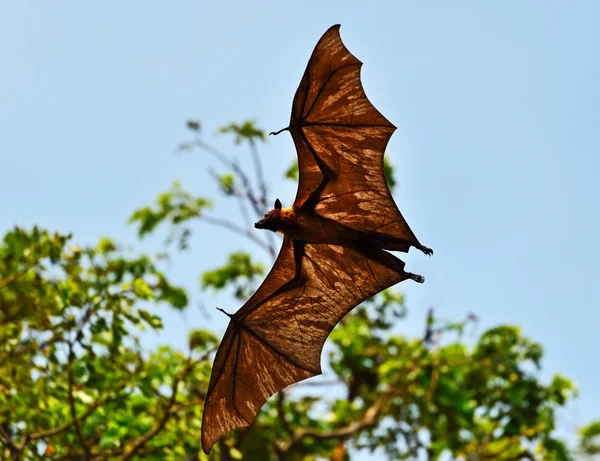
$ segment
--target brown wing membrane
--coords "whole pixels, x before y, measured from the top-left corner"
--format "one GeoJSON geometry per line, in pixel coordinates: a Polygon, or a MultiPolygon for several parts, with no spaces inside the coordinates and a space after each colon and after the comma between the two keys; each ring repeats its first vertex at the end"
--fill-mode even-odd
{"type": "Polygon", "coordinates": [[[338,322],[353,308],[364,300],[405,279],[404,263],[383,250],[368,251],[323,244],[305,244],[301,263],[301,279],[291,286],[285,284],[294,278],[295,269],[293,243],[291,239],[285,238],[280,254],[272,270],[255,294],[232,318],[216,356],[204,408],[202,431],[202,446],[206,453],[223,434],[236,427],[249,426],[266,400],[280,390],[292,384],[321,373],[320,359],[323,346],[329,334],[338,322]]]}
{"type": "MultiPolygon", "coordinates": [[[[298,192],[294,204],[298,208],[308,203],[318,215],[332,219],[353,229],[371,234],[376,232],[384,239],[396,239],[418,244],[417,239],[402,216],[392,198],[385,179],[383,163],[383,153],[395,128],[370,102],[365,94],[360,78],[361,62],[349,52],[342,42],[339,32],[339,24],[330,28],[316,45],[293,101],[290,129],[298,154],[300,176],[298,192]]],[[[408,246],[393,249],[408,251],[408,246]]]]}

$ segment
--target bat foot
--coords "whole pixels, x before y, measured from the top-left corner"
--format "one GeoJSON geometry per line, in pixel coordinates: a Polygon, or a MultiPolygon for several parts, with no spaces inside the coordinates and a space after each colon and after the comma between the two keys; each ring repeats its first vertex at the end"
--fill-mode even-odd
{"type": "Polygon", "coordinates": [[[425,279],[423,276],[416,274],[408,272],[407,274],[406,272],[407,277],[413,280],[418,283],[422,283],[426,280],[425,279]]]}
{"type": "Polygon", "coordinates": [[[419,245],[417,248],[425,254],[429,256],[432,256],[433,254],[433,250],[429,248],[422,245],[419,245]]]}

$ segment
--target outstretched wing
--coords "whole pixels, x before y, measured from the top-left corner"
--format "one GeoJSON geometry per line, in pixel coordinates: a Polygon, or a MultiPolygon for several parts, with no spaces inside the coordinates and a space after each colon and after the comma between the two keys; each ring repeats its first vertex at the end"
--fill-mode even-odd
{"type": "Polygon", "coordinates": [[[386,238],[397,239],[417,244],[418,241],[398,209],[391,195],[385,179],[383,157],[386,146],[395,128],[369,101],[364,91],[360,78],[361,62],[349,52],[342,42],[337,24],[328,30],[319,41],[313,52],[294,98],[289,130],[292,135],[298,155],[300,177],[298,192],[293,206],[301,207],[310,199],[318,215],[336,220],[350,228],[371,234],[376,233],[386,238]]]}
{"type": "Polygon", "coordinates": [[[231,429],[250,425],[261,407],[273,394],[290,385],[321,373],[320,359],[323,346],[329,334],[338,322],[353,308],[364,300],[405,279],[404,263],[389,253],[379,250],[368,252],[325,244],[304,244],[301,262],[301,277],[296,284],[288,285],[295,275],[294,242],[286,237],[277,260],[268,276],[258,290],[232,318],[216,355],[205,403],[202,426],[202,446],[206,454],[219,438],[231,429]]]}

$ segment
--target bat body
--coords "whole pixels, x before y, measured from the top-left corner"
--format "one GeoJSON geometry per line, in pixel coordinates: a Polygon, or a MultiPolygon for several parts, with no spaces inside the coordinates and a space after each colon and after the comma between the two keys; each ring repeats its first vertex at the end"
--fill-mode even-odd
{"type": "Polygon", "coordinates": [[[431,256],[432,250],[420,244],[398,209],[387,186],[384,171],[383,152],[395,128],[367,99],[360,81],[361,62],[343,46],[337,25],[330,28],[316,45],[293,101],[290,125],[277,133],[289,131],[296,147],[299,165],[299,187],[293,206],[285,209],[278,199],[273,208],[254,227],[284,234],[283,244],[274,266],[254,295],[234,314],[227,314],[231,320],[216,354],[204,408],[202,427],[202,446],[206,454],[221,436],[233,428],[251,425],[258,411],[270,396],[291,384],[321,374],[320,356],[323,346],[330,332],[347,313],[364,300],[407,278],[423,283],[424,277],[404,271],[405,263],[385,250],[406,252],[413,246],[431,256]]]}
{"type": "Polygon", "coordinates": [[[361,248],[376,248],[407,252],[411,245],[416,246],[427,254],[432,254],[432,250],[421,245],[417,242],[406,240],[379,232],[377,230],[367,231],[356,230],[333,219],[321,216],[304,207],[294,207],[282,209],[279,200],[276,200],[274,209],[268,212],[260,221],[255,224],[255,228],[266,229],[280,233],[300,242],[328,244],[361,248]]]}

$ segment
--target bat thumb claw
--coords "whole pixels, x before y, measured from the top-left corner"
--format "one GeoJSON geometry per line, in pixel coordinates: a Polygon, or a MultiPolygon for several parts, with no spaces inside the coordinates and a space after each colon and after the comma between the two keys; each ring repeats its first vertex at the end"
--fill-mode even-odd
{"type": "Polygon", "coordinates": [[[226,315],[230,318],[232,318],[232,314],[227,313],[227,312],[222,309],[218,307],[216,309],[220,311],[226,315]]]}
{"type": "Polygon", "coordinates": [[[290,128],[289,126],[287,127],[275,132],[271,132],[270,131],[269,136],[274,135],[276,136],[277,135],[283,132],[284,131],[290,130],[288,129],[290,128]]]}

